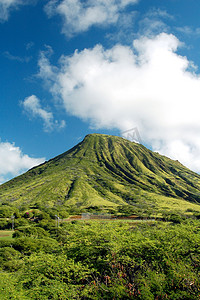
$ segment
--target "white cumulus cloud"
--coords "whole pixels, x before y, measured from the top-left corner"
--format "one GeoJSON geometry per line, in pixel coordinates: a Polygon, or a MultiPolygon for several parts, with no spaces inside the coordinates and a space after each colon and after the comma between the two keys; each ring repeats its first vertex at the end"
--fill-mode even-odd
{"type": "Polygon", "coordinates": [[[97,1],[89,0],[64,0],[60,1],[52,0],[45,6],[45,10],[48,16],[50,17],[56,14],[62,15],[64,22],[63,29],[63,33],[70,37],[71,36],[77,33],[87,31],[90,27],[95,26],[106,26],[112,24],[117,23],[120,15],[123,11],[128,5],[137,3],[139,0],[95,0],[97,1]]]}
{"type": "Polygon", "coordinates": [[[11,178],[20,174],[35,166],[40,164],[44,162],[45,158],[32,158],[25,154],[23,154],[22,150],[13,143],[5,142],[0,142],[0,184],[11,178]]]}
{"type": "Polygon", "coordinates": [[[63,120],[60,122],[54,119],[53,113],[48,111],[41,107],[40,100],[34,95],[28,97],[22,102],[21,103],[25,111],[29,113],[30,116],[35,117],[39,117],[43,122],[45,131],[50,131],[56,128],[59,129],[66,127],[64,126],[66,125],[64,120],[63,120]]]}
{"type": "MultiPolygon", "coordinates": [[[[200,120],[199,116],[200,106],[200,75],[196,73],[192,63],[186,58],[177,53],[178,47],[181,47],[181,42],[172,34],[162,33],[153,37],[142,37],[133,41],[133,47],[118,45],[106,51],[102,46],[98,45],[91,49],[86,49],[80,52],[76,51],[72,56],[61,56],[59,68],[52,66],[49,61],[45,59],[45,69],[50,72],[41,72],[40,76],[47,82],[51,80],[50,91],[56,96],[60,97],[67,112],[82,119],[90,122],[91,126],[98,128],[117,128],[121,130],[126,130],[136,126],[138,127],[143,140],[147,144],[153,149],[180,161],[187,166],[196,171],[200,172],[200,120]]],[[[41,71],[43,65],[41,61],[41,71]]]]}

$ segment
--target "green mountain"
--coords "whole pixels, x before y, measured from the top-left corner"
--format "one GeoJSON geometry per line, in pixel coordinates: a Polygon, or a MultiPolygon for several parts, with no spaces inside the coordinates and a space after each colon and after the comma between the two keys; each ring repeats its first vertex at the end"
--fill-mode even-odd
{"type": "Polygon", "coordinates": [[[50,207],[62,206],[62,208],[77,207],[81,208],[98,207],[103,208],[107,207],[114,208],[121,206],[130,205],[138,209],[150,209],[157,212],[167,209],[177,209],[185,211],[194,210],[200,211],[200,176],[183,166],[180,162],[172,160],[157,153],[152,152],[142,145],[128,141],[120,137],[97,134],[86,135],[83,141],[68,151],[38,166],[0,186],[0,203],[8,203],[17,207],[24,205],[28,207],[33,207],[39,205],[50,207]]]}

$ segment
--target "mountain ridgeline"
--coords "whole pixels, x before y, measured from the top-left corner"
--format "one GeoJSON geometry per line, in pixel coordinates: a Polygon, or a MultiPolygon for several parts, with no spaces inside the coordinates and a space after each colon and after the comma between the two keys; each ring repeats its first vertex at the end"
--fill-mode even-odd
{"type": "Polygon", "coordinates": [[[193,207],[198,207],[200,203],[200,175],[191,171],[178,162],[156,153],[149,150],[142,145],[128,141],[120,137],[97,134],[86,135],[83,141],[68,151],[38,166],[0,186],[0,203],[9,203],[17,207],[24,205],[29,207],[37,206],[38,204],[49,207],[54,207],[59,206],[66,207],[77,207],[86,209],[90,207],[117,207],[121,205],[129,205],[137,207],[151,207],[156,210],[171,207],[193,207]]]}

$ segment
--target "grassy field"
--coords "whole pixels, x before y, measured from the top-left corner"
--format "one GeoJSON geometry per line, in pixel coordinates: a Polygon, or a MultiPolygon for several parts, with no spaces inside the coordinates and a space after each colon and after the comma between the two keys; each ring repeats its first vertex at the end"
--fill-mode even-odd
{"type": "Polygon", "coordinates": [[[0,230],[0,238],[1,242],[3,240],[11,240],[12,238],[13,231],[7,230],[0,230]]]}

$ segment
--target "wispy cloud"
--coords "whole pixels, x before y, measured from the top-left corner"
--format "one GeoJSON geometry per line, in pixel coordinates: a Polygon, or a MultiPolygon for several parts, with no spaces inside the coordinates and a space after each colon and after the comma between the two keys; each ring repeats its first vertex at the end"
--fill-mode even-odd
{"type": "Polygon", "coordinates": [[[182,44],[173,34],[162,33],[155,36],[143,37],[133,41],[133,47],[124,46],[119,44],[110,49],[106,50],[99,44],[92,49],[86,49],[80,52],[76,51],[73,56],[62,56],[59,67],[52,66],[47,57],[45,61],[45,68],[48,72],[41,71],[40,76],[50,84],[49,89],[53,95],[59,96],[63,103],[67,112],[82,119],[90,122],[91,126],[98,128],[119,128],[121,131],[137,126],[139,129],[143,139],[153,149],[180,161],[192,169],[200,172],[200,140],[199,136],[200,128],[199,112],[200,108],[200,75],[195,73],[194,68],[191,72],[192,63],[176,52],[182,44]]]}
{"type": "Polygon", "coordinates": [[[35,43],[34,45],[34,42],[30,41],[32,42],[27,43],[26,46],[26,50],[29,50],[34,47],[35,43]]]}
{"type": "Polygon", "coordinates": [[[9,51],[5,51],[3,54],[7,59],[20,62],[22,63],[26,62],[24,63],[28,63],[32,58],[33,57],[23,57],[12,55],[9,51]]]}
{"type": "Polygon", "coordinates": [[[38,1],[36,0],[0,0],[0,22],[4,22],[8,20],[9,17],[12,10],[16,10],[17,9],[21,6],[24,5],[29,5],[34,3],[38,1]]]}
{"type": "Polygon", "coordinates": [[[55,66],[51,66],[49,63],[49,59],[52,55],[53,54],[53,50],[49,45],[45,45],[46,49],[46,50],[40,52],[40,57],[38,62],[39,70],[40,70],[38,76],[38,77],[45,78],[45,81],[49,84],[54,84],[55,82],[55,74],[57,73],[57,69],[55,66]]]}
{"type": "Polygon", "coordinates": [[[62,31],[66,36],[70,37],[78,33],[87,31],[90,27],[95,26],[106,26],[117,23],[119,19],[120,15],[125,9],[128,5],[135,4],[140,0],[98,0],[94,1],[90,0],[63,0],[59,1],[55,0],[51,0],[45,7],[45,10],[48,16],[51,17],[56,14],[62,15],[64,23],[62,31]]]}
{"type": "Polygon", "coordinates": [[[52,112],[50,112],[46,109],[42,108],[40,101],[35,95],[33,95],[26,98],[25,99],[21,104],[26,112],[30,115],[29,116],[36,118],[40,118],[43,122],[44,127],[44,131],[48,132],[53,130],[56,129],[61,129],[65,127],[66,125],[65,121],[63,120],[59,122],[58,120],[54,120],[54,117],[52,112]]]}
{"type": "Polygon", "coordinates": [[[166,33],[170,31],[170,29],[166,22],[166,20],[173,19],[173,17],[164,10],[154,8],[154,9],[149,10],[142,18],[139,23],[139,35],[149,36],[150,37],[154,35],[156,35],[162,32],[166,32],[166,33]]]}
{"type": "Polygon", "coordinates": [[[35,166],[40,164],[44,162],[46,158],[32,158],[22,152],[22,150],[13,143],[5,142],[1,142],[0,140],[0,184],[4,182],[14,176],[16,176],[35,166]]]}
{"type": "Polygon", "coordinates": [[[20,5],[22,4],[21,1],[22,0],[0,0],[0,21],[3,22],[7,20],[8,20],[9,14],[10,14],[10,10],[15,9],[20,5]]]}
{"type": "Polygon", "coordinates": [[[199,37],[200,35],[200,27],[196,28],[195,28],[188,26],[185,26],[181,27],[176,27],[176,29],[177,31],[182,33],[186,35],[194,37],[195,36],[199,37]]]}

